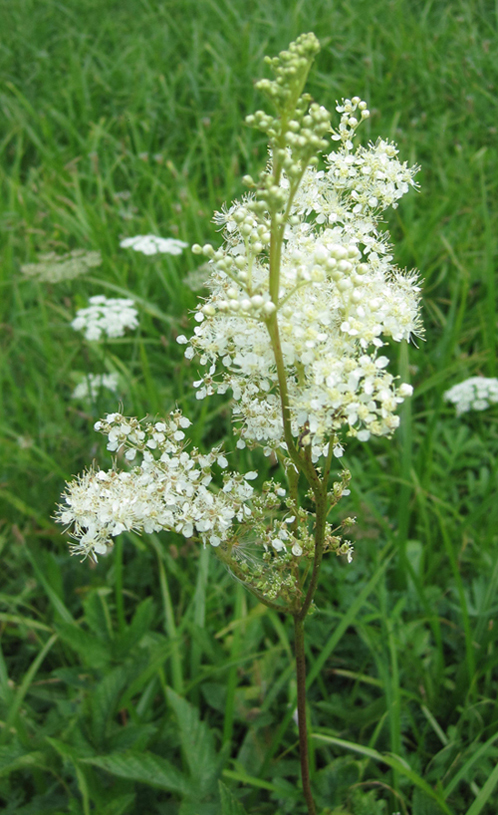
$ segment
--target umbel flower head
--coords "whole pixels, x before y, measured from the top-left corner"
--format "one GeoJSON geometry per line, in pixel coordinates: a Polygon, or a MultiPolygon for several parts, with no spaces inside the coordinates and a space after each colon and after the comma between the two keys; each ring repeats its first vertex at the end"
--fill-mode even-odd
{"type": "Polygon", "coordinates": [[[444,393],[444,400],[450,402],[455,405],[457,416],[472,410],[481,411],[486,409],[492,405],[498,403],[498,378],[475,377],[471,377],[455,385],[444,393]]]}
{"type": "Polygon", "coordinates": [[[180,255],[184,249],[189,245],[180,239],[170,238],[163,238],[152,235],[139,235],[134,237],[126,238],[120,241],[120,247],[125,248],[131,248],[146,255],[153,255],[159,253],[163,253],[173,255],[180,255]]]}
{"type": "Polygon", "coordinates": [[[136,328],[138,324],[138,313],[134,306],[134,300],[126,298],[107,298],[101,294],[90,298],[88,307],[78,310],[75,318],[70,325],[76,330],[83,331],[87,340],[99,341],[103,334],[111,338],[124,336],[125,330],[136,328]]]}

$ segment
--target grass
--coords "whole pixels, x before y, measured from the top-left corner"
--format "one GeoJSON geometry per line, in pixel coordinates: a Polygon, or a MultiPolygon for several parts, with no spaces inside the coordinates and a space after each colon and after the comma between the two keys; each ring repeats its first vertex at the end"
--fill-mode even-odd
{"type": "MultiPolygon", "coordinates": [[[[250,2],[215,0],[35,3],[0,3],[2,30],[9,32],[0,46],[2,124],[0,133],[1,165],[0,474],[2,578],[0,593],[0,799],[6,813],[130,815],[137,811],[202,815],[220,811],[216,781],[223,779],[223,812],[284,813],[299,813],[297,731],[292,716],[295,689],[289,663],[291,635],[287,621],[253,603],[214,560],[180,539],[126,537],[96,569],[69,558],[65,541],[50,519],[65,480],[95,459],[109,463],[92,423],[117,401],[104,391],[86,408],[70,399],[76,373],[117,371],[127,414],[163,414],[177,402],[195,421],[196,444],[222,439],[233,449],[226,406],[218,399],[197,403],[191,392],[196,367],[185,363],[174,337],[187,331],[196,294],[182,282],[196,267],[195,256],[147,258],[119,249],[119,237],[149,232],[201,243],[218,240],[210,212],[242,193],[240,178],[265,162],[265,144],[242,120],[262,103],[252,87],[265,53],[274,54],[302,31],[314,30],[324,46],[308,83],[313,97],[330,108],[339,97],[357,94],[368,100],[372,114],[365,137],[389,136],[398,142],[402,158],[421,165],[419,194],[411,194],[390,219],[398,263],[423,271],[426,339],[418,348],[402,349],[398,364],[415,385],[415,397],[402,411],[402,427],[394,440],[347,446],[346,462],[353,474],[353,492],[344,513],[358,515],[354,564],[325,563],[315,616],[308,624],[309,721],[313,733],[312,782],[324,814],[495,815],[498,792],[496,593],[498,581],[497,408],[457,418],[443,399],[445,389],[471,375],[496,376],[496,336],[498,7],[488,0],[408,2],[404,0],[250,2]],[[68,326],[76,310],[96,293],[134,297],[141,309],[137,333],[93,349],[68,326]],[[47,251],[65,252],[76,247],[101,251],[103,266],[71,282],[48,284],[24,279],[19,268],[47,251]]],[[[237,453],[245,468],[268,466],[255,453],[237,453]]]]}

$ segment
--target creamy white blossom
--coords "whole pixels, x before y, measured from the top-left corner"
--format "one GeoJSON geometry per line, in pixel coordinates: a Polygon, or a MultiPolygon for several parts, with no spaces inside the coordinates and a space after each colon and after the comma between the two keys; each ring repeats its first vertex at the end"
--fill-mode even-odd
{"type": "Polygon", "coordinates": [[[163,253],[173,255],[180,255],[184,249],[189,245],[180,239],[170,238],[164,238],[152,235],[139,235],[134,237],[126,238],[120,241],[120,247],[125,248],[131,248],[146,255],[153,255],[159,253],[163,253]]]}
{"type": "Polygon", "coordinates": [[[234,523],[246,520],[252,514],[248,502],[255,490],[248,482],[255,474],[251,472],[245,476],[235,473],[225,475],[221,489],[210,490],[215,462],[222,470],[228,464],[219,447],[203,455],[197,449],[185,450],[185,430],[191,422],[177,410],[164,421],[140,423],[136,418],[127,418],[118,413],[108,414],[105,419],[96,423],[95,428],[108,436],[108,450],[115,452],[123,450],[125,460],[135,465],[128,471],[90,469],[69,484],[57,516],[58,521],[70,527],[76,542],[72,546],[73,553],[94,557],[105,552],[113,537],[126,530],[153,532],[173,530],[187,538],[196,535],[205,543],[217,546],[229,537],[234,523]]]}
{"type": "MultiPolygon", "coordinates": [[[[419,310],[420,289],[416,272],[401,272],[394,264],[388,236],[379,226],[384,209],[395,204],[414,183],[416,169],[398,161],[396,146],[384,140],[354,149],[355,130],[368,113],[365,103],[356,96],[336,108],[342,115],[341,124],[333,136],[339,143],[338,149],[327,156],[325,171],[308,167],[292,199],[282,246],[278,301],[271,297],[269,286],[270,217],[252,194],[217,213],[214,220],[223,229],[224,245],[216,251],[210,245],[192,247],[211,259],[210,296],[199,306],[195,318],[198,323],[184,355],[191,360],[196,354],[206,371],[194,384],[199,399],[231,388],[242,441],[285,449],[277,367],[266,323],[277,309],[279,333],[287,377],[293,436],[298,437],[306,430],[315,461],[332,436],[336,456],[343,451],[337,436],[343,428],[361,440],[393,433],[399,423],[396,408],[413,391],[409,384],[400,384],[388,370],[389,358],[381,350],[389,339],[399,342],[421,334],[419,310]]],[[[281,188],[288,191],[292,182],[282,173],[281,188]]],[[[177,342],[188,343],[183,335],[177,342]]]]}
{"type": "Polygon", "coordinates": [[[498,378],[487,378],[478,376],[469,378],[455,385],[444,393],[444,399],[449,402],[455,405],[457,415],[473,410],[480,411],[485,410],[493,404],[498,404],[498,378]]]}
{"type": "Polygon", "coordinates": [[[107,298],[101,294],[90,298],[88,307],[78,310],[75,318],[70,324],[75,330],[83,331],[87,340],[100,340],[103,334],[111,338],[124,336],[126,329],[135,329],[138,325],[138,314],[132,299],[122,298],[107,298]]]}
{"type": "Polygon", "coordinates": [[[119,380],[118,373],[93,374],[87,374],[75,387],[71,395],[73,399],[95,401],[100,391],[104,388],[114,393],[118,390],[119,380]]]}

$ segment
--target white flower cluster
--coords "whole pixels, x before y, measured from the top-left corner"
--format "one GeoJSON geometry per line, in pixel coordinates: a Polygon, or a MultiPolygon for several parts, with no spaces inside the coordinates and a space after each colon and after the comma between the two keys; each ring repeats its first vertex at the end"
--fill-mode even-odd
{"type": "Polygon", "coordinates": [[[486,409],[493,404],[498,404],[498,378],[487,378],[478,376],[469,378],[454,386],[444,393],[444,399],[449,402],[455,405],[457,415],[474,410],[481,411],[486,409]]]}
{"type": "Polygon", "coordinates": [[[224,468],[229,464],[218,446],[205,455],[194,449],[187,453],[184,442],[186,429],[191,422],[177,410],[164,421],[146,423],[114,413],[96,423],[95,428],[108,436],[108,449],[115,452],[122,450],[128,462],[140,461],[129,471],[106,471],[91,469],[69,484],[57,514],[58,521],[72,528],[72,536],[76,541],[71,547],[73,553],[96,559],[97,555],[105,553],[112,538],[126,530],[153,532],[173,530],[187,538],[196,535],[206,544],[217,546],[233,534],[233,524],[247,521],[251,516],[249,501],[253,495],[253,488],[248,482],[256,477],[256,472],[225,475],[222,488],[216,491],[208,489],[213,479],[213,464],[224,468]]]}
{"type": "Polygon", "coordinates": [[[101,294],[90,298],[88,307],[77,311],[75,319],[70,324],[76,330],[82,330],[87,340],[99,340],[103,334],[111,338],[123,337],[126,329],[135,329],[138,325],[138,313],[134,306],[133,299],[115,298],[107,298],[101,294]]]}
{"type": "Polygon", "coordinates": [[[152,235],[147,235],[143,236],[139,235],[134,237],[124,239],[120,241],[120,247],[125,248],[131,248],[146,255],[153,255],[159,253],[163,253],[173,255],[180,255],[182,251],[188,244],[178,239],[170,238],[163,238],[152,235]]]}
{"type": "Polygon", "coordinates": [[[103,388],[115,393],[118,388],[119,382],[118,373],[91,374],[91,372],[75,386],[72,395],[72,399],[95,401],[98,395],[103,388]]]}
{"type": "MultiPolygon", "coordinates": [[[[328,439],[334,439],[336,456],[342,451],[337,435],[342,428],[365,442],[371,435],[390,435],[400,422],[395,409],[413,391],[409,384],[399,384],[387,368],[390,359],[379,352],[388,338],[398,342],[421,334],[418,279],[416,273],[403,273],[393,265],[390,243],[378,224],[384,208],[395,203],[414,183],[415,168],[399,163],[395,146],[383,141],[353,150],[353,139],[360,120],[368,115],[366,104],[356,96],[336,108],[343,114],[339,131],[333,137],[340,143],[337,151],[328,155],[326,170],[306,169],[299,188],[282,204],[290,213],[283,240],[278,297],[272,297],[269,288],[270,216],[251,194],[216,216],[216,222],[224,227],[224,246],[216,251],[209,245],[192,249],[209,257],[212,272],[209,284],[211,295],[194,315],[199,324],[189,342],[183,335],[177,341],[188,345],[185,354],[188,359],[197,354],[207,370],[195,384],[198,398],[232,389],[235,402],[234,414],[241,423],[239,444],[260,443],[268,450],[279,446],[285,448],[276,363],[267,325],[277,310],[279,334],[287,378],[293,435],[297,438],[305,433],[315,459],[328,451],[328,439]]],[[[290,195],[292,184],[283,174],[280,187],[290,195]]]]}

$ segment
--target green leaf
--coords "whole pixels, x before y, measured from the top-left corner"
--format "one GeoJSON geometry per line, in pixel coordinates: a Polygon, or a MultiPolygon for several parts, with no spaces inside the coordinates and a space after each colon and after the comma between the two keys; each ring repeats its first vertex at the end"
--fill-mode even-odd
{"type": "Polygon", "coordinates": [[[488,740],[477,749],[473,749],[472,754],[470,757],[446,786],[443,793],[445,798],[449,796],[462,780],[466,779],[470,771],[474,764],[482,762],[485,757],[488,750],[498,738],[498,733],[494,733],[488,740]]]}
{"type": "Polygon", "coordinates": [[[242,804],[235,797],[227,786],[220,781],[219,783],[219,787],[221,802],[221,815],[246,815],[246,811],[242,804]]]}
{"type": "Polygon", "coordinates": [[[132,622],[120,636],[116,638],[114,646],[114,654],[117,658],[121,658],[131,651],[140,641],[150,628],[154,615],[154,606],[152,598],[146,598],[136,609],[132,622]]]}
{"type": "Polygon", "coordinates": [[[199,797],[203,797],[214,785],[220,773],[225,760],[225,753],[217,754],[213,735],[206,724],[200,720],[198,710],[175,693],[172,689],[168,688],[167,692],[168,700],[176,715],[179,724],[180,738],[186,761],[188,765],[192,779],[199,797]]]}
{"type": "Polygon", "coordinates": [[[431,798],[427,796],[427,794],[418,788],[415,788],[412,801],[412,809],[413,815],[440,815],[444,812],[439,805],[431,798]]]}
{"type": "Polygon", "coordinates": [[[109,663],[111,656],[108,643],[95,638],[95,634],[87,632],[75,624],[70,624],[60,623],[55,627],[61,639],[77,653],[82,663],[93,668],[105,668],[109,663]]]}
{"type": "Polygon", "coordinates": [[[139,724],[135,725],[129,723],[125,726],[120,728],[109,737],[107,743],[108,749],[112,752],[123,752],[130,749],[136,751],[145,750],[148,744],[157,732],[158,728],[152,724],[139,724]]]}
{"type": "Polygon", "coordinates": [[[88,626],[100,640],[110,641],[112,633],[108,610],[106,604],[105,595],[110,593],[111,589],[101,589],[90,592],[85,599],[83,604],[85,613],[85,621],[88,626]]]}
{"type": "Polygon", "coordinates": [[[114,798],[112,801],[99,810],[99,815],[122,815],[126,812],[137,811],[133,806],[135,801],[135,794],[125,794],[114,798]]]}
{"type": "Polygon", "coordinates": [[[62,600],[50,584],[37,559],[29,547],[25,547],[25,553],[30,561],[37,578],[42,586],[50,601],[57,615],[68,624],[74,622],[74,619],[62,600]]]}
{"type": "Polygon", "coordinates": [[[94,744],[96,748],[103,749],[107,724],[114,714],[116,705],[120,695],[128,679],[128,671],[124,668],[120,666],[108,673],[92,693],[91,698],[92,730],[94,744]]]}
{"type": "Polygon", "coordinates": [[[13,771],[38,766],[45,766],[46,762],[44,753],[37,751],[28,752],[21,748],[16,748],[11,745],[0,747],[0,777],[7,776],[13,771]]]}
{"type": "Polygon", "coordinates": [[[479,792],[474,802],[467,811],[466,815],[479,815],[493,793],[494,790],[498,783],[498,764],[497,764],[479,792]]]}
{"type": "Polygon", "coordinates": [[[110,755],[84,759],[80,760],[100,768],[118,777],[142,783],[163,790],[188,796],[192,791],[192,784],[184,775],[165,759],[151,753],[129,751],[124,753],[115,753],[110,755]]]}
{"type": "MultiPolygon", "coordinates": [[[[446,815],[453,815],[452,811],[442,798],[441,794],[436,791],[408,765],[406,761],[397,755],[389,754],[382,754],[371,748],[323,734],[313,733],[312,738],[347,749],[370,758],[381,763],[385,764],[406,777],[417,787],[425,792],[427,796],[438,803],[440,807],[440,811],[446,815]]],[[[476,815],[475,812],[470,815],[476,815]]]]}

